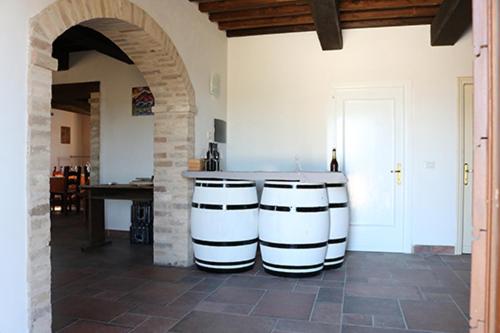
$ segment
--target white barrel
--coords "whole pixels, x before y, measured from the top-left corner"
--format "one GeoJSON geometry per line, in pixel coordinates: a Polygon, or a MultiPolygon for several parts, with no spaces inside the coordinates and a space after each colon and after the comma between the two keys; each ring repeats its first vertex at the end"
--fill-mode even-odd
{"type": "Polygon", "coordinates": [[[325,268],[338,268],[342,266],[346,250],[349,223],[349,219],[348,196],[345,184],[326,184],[328,193],[330,218],[330,234],[328,242],[328,248],[325,263],[325,268]]]}
{"type": "Polygon", "coordinates": [[[329,233],[329,224],[328,199],[325,184],[290,182],[292,181],[265,181],[259,211],[259,237],[263,266],[267,272],[277,275],[291,276],[312,275],[320,272],[323,268],[329,233]]]}
{"type": "Polygon", "coordinates": [[[191,231],[195,262],[200,269],[223,272],[234,272],[247,270],[252,268],[255,262],[258,239],[258,200],[255,182],[249,181],[217,180],[209,179],[197,179],[193,196],[191,218],[191,231]]]}

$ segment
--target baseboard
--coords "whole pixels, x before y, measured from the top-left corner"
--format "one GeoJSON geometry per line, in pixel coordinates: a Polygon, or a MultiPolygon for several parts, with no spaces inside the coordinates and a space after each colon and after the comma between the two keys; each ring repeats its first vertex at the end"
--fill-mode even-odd
{"type": "Polygon", "coordinates": [[[113,230],[107,229],[106,232],[106,236],[110,238],[121,239],[129,239],[130,237],[130,235],[129,231],[119,230],[113,230]]]}
{"type": "Polygon", "coordinates": [[[420,254],[439,255],[455,255],[455,247],[453,246],[449,246],[429,245],[414,245],[413,248],[413,253],[416,254],[420,254]]]}

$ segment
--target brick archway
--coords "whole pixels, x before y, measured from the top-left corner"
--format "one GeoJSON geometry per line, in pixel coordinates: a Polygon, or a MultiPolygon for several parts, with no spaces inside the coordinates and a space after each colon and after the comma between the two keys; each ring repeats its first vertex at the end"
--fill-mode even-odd
{"type": "Polygon", "coordinates": [[[50,286],[50,225],[49,202],[50,138],[50,117],[52,72],[57,69],[57,61],[51,57],[52,43],[58,36],[73,25],[81,24],[101,32],[119,46],[136,64],[151,88],[156,100],[154,122],[155,228],[154,260],[156,264],[187,266],[192,263],[192,252],[189,240],[189,212],[188,205],[192,192],[192,184],[181,176],[181,171],[187,168],[187,160],[194,155],[194,116],[196,111],[194,92],[184,64],[171,40],[159,25],[143,10],[127,0],[58,0],[40,13],[31,20],[29,53],[30,59],[28,74],[28,154],[27,158],[28,210],[28,275],[31,331],[50,331],[51,315],[50,286]]]}

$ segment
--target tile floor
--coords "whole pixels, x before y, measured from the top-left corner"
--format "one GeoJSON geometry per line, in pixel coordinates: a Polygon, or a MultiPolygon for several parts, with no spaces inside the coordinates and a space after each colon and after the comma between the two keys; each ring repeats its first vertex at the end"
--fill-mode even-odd
{"type": "Polygon", "coordinates": [[[316,277],[300,279],[277,278],[264,273],[259,266],[246,273],[227,275],[205,273],[193,268],[177,268],[157,267],[152,265],[152,248],[145,246],[130,246],[127,240],[115,239],[112,245],[89,253],[82,253],[79,248],[85,237],[83,222],[74,217],[53,217],[52,244],[53,282],[52,289],[53,313],[53,332],[197,332],[236,333],[265,332],[282,333],[289,332],[368,333],[467,332],[470,256],[420,256],[399,254],[350,252],[342,269],[327,271],[316,277]]]}

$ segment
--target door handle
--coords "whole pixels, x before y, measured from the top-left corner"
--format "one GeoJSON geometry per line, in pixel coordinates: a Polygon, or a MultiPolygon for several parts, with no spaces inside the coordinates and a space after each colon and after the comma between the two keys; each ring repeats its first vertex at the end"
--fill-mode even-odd
{"type": "Polygon", "coordinates": [[[469,172],[470,172],[468,163],[464,163],[463,172],[463,181],[465,186],[467,186],[469,183],[469,172]]]}
{"type": "Polygon", "coordinates": [[[390,172],[396,174],[396,181],[398,185],[401,185],[402,180],[401,176],[402,172],[401,163],[398,163],[395,170],[391,170],[390,172]]]}

